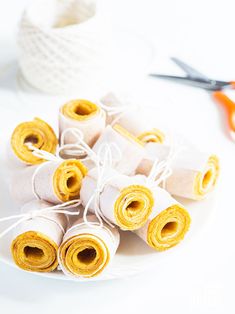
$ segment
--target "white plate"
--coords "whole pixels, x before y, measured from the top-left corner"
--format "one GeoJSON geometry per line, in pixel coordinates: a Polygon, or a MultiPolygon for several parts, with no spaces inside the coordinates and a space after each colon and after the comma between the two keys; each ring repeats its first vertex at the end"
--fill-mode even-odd
{"type": "MultiPolygon", "coordinates": [[[[2,217],[14,214],[19,211],[10,196],[8,183],[9,169],[7,169],[7,155],[6,148],[13,129],[18,123],[34,117],[38,116],[45,120],[57,130],[57,123],[55,117],[57,116],[58,108],[65,100],[63,97],[55,97],[43,95],[27,87],[23,89],[19,86],[16,79],[17,69],[16,63],[11,63],[4,73],[0,74],[0,125],[1,127],[0,138],[0,216],[2,217]]],[[[136,235],[129,232],[121,232],[121,244],[115,257],[110,265],[100,276],[84,280],[98,281],[119,278],[136,274],[152,267],[158,267],[168,259],[172,259],[175,255],[184,253],[188,245],[192,245],[194,239],[202,230],[206,226],[214,206],[214,200],[212,196],[206,200],[199,202],[180,200],[189,211],[192,218],[192,224],[190,230],[185,239],[181,244],[168,251],[160,253],[156,252],[150,248],[140,239],[136,235]]],[[[13,267],[16,267],[11,258],[10,247],[12,235],[10,234],[0,240],[0,260],[5,263],[13,267]]],[[[76,279],[64,276],[61,272],[57,271],[52,273],[39,273],[36,275],[55,279],[85,281],[82,279],[76,279]]],[[[162,122],[167,122],[168,113],[163,111],[159,112],[155,107],[156,116],[160,117],[162,122]]],[[[0,231],[4,230],[9,224],[4,223],[0,223],[0,231]]]]}
{"type": "MultiPolygon", "coordinates": [[[[152,267],[159,267],[164,260],[174,258],[175,254],[184,253],[188,245],[192,245],[192,239],[197,236],[207,224],[209,218],[214,206],[214,197],[212,196],[200,202],[196,202],[180,199],[181,203],[189,210],[192,220],[192,224],[190,230],[185,239],[182,243],[168,251],[159,253],[150,248],[140,239],[136,235],[129,232],[121,232],[121,244],[113,261],[104,273],[99,276],[88,280],[105,280],[118,278],[132,275],[143,271],[152,267]]],[[[10,137],[11,131],[18,122],[22,121],[22,117],[29,116],[28,110],[31,109],[34,115],[36,111],[38,116],[43,116],[47,115],[44,110],[46,110],[45,106],[36,110],[27,106],[18,103],[13,104],[9,104],[7,108],[1,108],[0,121],[1,128],[0,137],[0,149],[1,153],[0,166],[0,198],[1,202],[0,217],[14,214],[19,211],[10,196],[8,182],[9,169],[7,169],[6,153],[7,141],[10,137]],[[20,109],[20,117],[17,117],[17,113],[16,108],[20,109]]],[[[15,267],[11,257],[10,249],[11,237],[11,233],[0,240],[0,260],[5,263],[15,267]]],[[[51,278],[65,280],[72,280],[85,281],[82,279],[76,279],[64,276],[61,272],[57,271],[49,274],[41,273],[37,275],[51,278]]],[[[11,98],[4,96],[0,92],[0,103],[7,102],[11,98]]],[[[52,106],[47,112],[54,112],[53,117],[55,117],[57,112],[57,106],[52,106]]],[[[0,231],[5,229],[10,224],[0,223],[0,231]]]]}

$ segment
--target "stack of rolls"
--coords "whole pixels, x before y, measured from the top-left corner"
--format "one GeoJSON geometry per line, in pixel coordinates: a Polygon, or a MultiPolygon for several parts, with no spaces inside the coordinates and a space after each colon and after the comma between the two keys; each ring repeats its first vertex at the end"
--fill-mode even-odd
{"type": "MultiPolygon", "coordinates": [[[[171,163],[172,175],[167,178],[164,183],[164,188],[171,194],[177,196],[195,200],[199,200],[204,198],[213,190],[216,185],[219,174],[219,159],[215,154],[205,153],[189,146],[187,147],[178,147],[179,151],[175,155],[171,163]]],[[[118,124],[131,133],[144,144],[145,152],[145,156],[138,166],[135,170],[135,174],[143,174],[148,176],[156,159],[160,161],[166,160],[171,153],[173,146],[164,142],[165,134],[156,128],[148,129],[146,120],[142,118],[140,123],[139,113],[133,110],[126,108],[127,101],[121,97],[113,93],[109,93],[101,98],[101,102],[108,113],[111,112],[114,107],[117,113],[111,115],[110,123],[115,126],[118,124]],[[116,110],[120,107],[120,111],[116,110]]]]}
{"type": "Polygon", "coordinates": [[[15,264],[26,271],[47,272],[57,270],[58,264],[65,275],[81,278],[91,278],[107,271],[118,250],[120,241],[119,230],[124,230],[123,240],[128,232],[133,232],[136,236],[136,241],[143,240],[149,248],[158,251],[164,251],[177,245],[183,240],[189,229],[191,220],[189,213],[183,202],[173,198],[177,196],[198,201],[208,196],[214,189],[218,180],[219,170],[219,160],[216,155],[205,153],[190,147],[175,147],[164,141],[165,135],[155,127],[150,127],[133,108],[128,108],[112,93],[102,98],[101,102],[82,99],[70,101],[58,109],[59,140],[51,127],[45,122],[38,118],[30,122],[23,122],[15,128],[11,138],[11,153],[15,162],[22,165],[21,169],[14,172],[11,182],[11,190],[12,196],[26,215],[19,215],[19,221],[13,226],[14,232],[11,250],[15,264]],[[61,151],[70,149],[74,144],[73,158],[59,155],[61,151]],[[109,105],[112,109],[109,113],[109,105]]]}

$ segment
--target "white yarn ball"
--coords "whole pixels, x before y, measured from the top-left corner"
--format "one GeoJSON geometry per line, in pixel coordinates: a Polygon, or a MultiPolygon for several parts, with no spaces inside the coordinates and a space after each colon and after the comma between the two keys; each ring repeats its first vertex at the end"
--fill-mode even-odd
{"type": "Polygon", "coordinates": [[[78,92],[89,89],[96,88],[102,89],[107,78],[108,57],[109,53],[108,44],[109,40],[109,31],[106,22],[98,11],[96,1],[92,0],[40,0],[32,3],[24,12],[20,25],[18,40],[20,53],[19,56],[19,65],[24,79],[34,87],[44,92],[54,94],[66,94],[72,92],[78,92]]]}

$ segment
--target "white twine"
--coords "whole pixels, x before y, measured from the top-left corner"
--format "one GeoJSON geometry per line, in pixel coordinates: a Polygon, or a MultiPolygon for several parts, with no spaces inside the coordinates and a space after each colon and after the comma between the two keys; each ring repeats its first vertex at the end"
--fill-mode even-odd
{"type": "Polygon", "coordinates": [[[80,211],[73,212],[66,209],[70,209],[78,207],[81,203],[81,201],[79,200],[71,200],[73,201],[69,201],[62,204],[51,206],[45,208],[32,210],[26,213],[19,214],[17,215],[13,215],[2,218],[0,218],[0,223],[3,222],[11,220],[18,219],[17,221],[0,233],[0,238],[4,237],[5,235],[22,223],[28,220],[30,220],[39,217],[47,219],[52,221],[56,223],[64,234],[66,232],[65,231],[62,225],[57,221],[47,216],[46,215],[46,214],[55,213],[73,216],[79,215],[80,211]]]}
{"type": "MultiPolygon", "coordinates": [[[[43,159],[47,161],[60,162],[64,161],[65,160],[60,157],[58,152],[54,155],[44,150],[39,149],[30,143],[26,143],[25,145],[31,150],[33,155],[39,158],[43,159]]],[[[32,191],[37,200],[41,200],[41,198],[39,194],[37,192],[35,183],[36,181],[36,177],[39,172],[46,164],[47,163],[43,162],[37,167],[33,174],[32,179],[32,191]]]]}
{"type": "Polygon", "coordinates": [[[166,189],[166,180],[171,176],[173,171],[172,168],[172,163],[177,156],[184,148],[183,146],[179,145],[179,146],[175,144],[170,145],[170,150],[168,155],[164,160],[160,161],[157,158],[154,162],[150,172],[147,178],[147,185],[153,189],[158,186],[162,185],[162,188],[166,189]]]}
{"type": "Polygon", "coordinates": [[[138,105],[134,105],[128,102],[126,102],[126,105],[121,105],[117,106],[113,105],[106,105],[100,101],[98,103],[100,107],[104,110],[105,110],[106,114],[111,117],[114,116],[114,118],[110,124],[112,126],[113,126],[124,116],[128,113],[135,111],[137,111],[142,107],[138,105]]]}
{"type": "Polygon", "coordinates": [[[61,158],[58,151],[57,150],[56,154],[53,154],[44,150],[40,149],[36,147],[31,143],[25,143],[29,150],[31,150],[33,155],[41,159],[43,159],[49,161],[61,161],[65,160],[61,158]]]}
{"type": "Polygon", "coordinates": [[[84,209],[83,216],[83,222],[77,223],[67,230],[67,234],[68,233],[77,228],[84,226],[93,228],[104,229],[108,232],[112,239],[115,244],[115,237],[111,230],[106,226],[104,225],[103,221],[112,228],[115,228],[115,226],[107,220],[107,219],[103,214],[100,208],[100,196],[104,188],[109,181],[115,177],[114,175],[106,179],[106,170],[110,169],[113,163],[113,159],[112,152],[110,147],[107,143],[103,143],[100,147],[98,151],[97,157],[99,161],[102,159],[102,163],[100,162],[97,163],[97,168],[98,176],[96,188],[94,192],[88,201],[84,209]],[[92,222],[88,220],[88,213],[90,206],[94,200],[94,214],[99,222],[92,222]]]}
{"type": "Polygon", "coordinates": [[[104,87],[104,80],[100,77],[106,78],[104,66],[107,60],[108,50],[109,27],[107,27],[105,18],[100,11],[95,1],[67,0],[44,0],[32,2],[23,15],[19,26],[18,42],[20,50],[19,59],[20,67],[24,77],[31,85],[46,93],[57,94],[66,94],[77,91],[77,88],[90,90],[91,82],[93,87],[104,87]],[[44,14],[45,9],[47,14],[44,14]]]}
{"type": "MultiPolygon", "coordinates": [[[[121,152],[116,143],[104,143],[100,146],[97,154],[87,145],[83,139],[83,135],[81,131],[73,128],[69,128],[63,132],[61,136],[61,140],[62,146],[57,150],[57,154],[55,155],[35,147],[30,143],[26,144],[33,154],[38,157],[44,159],[48,161],[59,161],[59,162],[64,160],[59,156],[62,150],[68,147],[68,144],[64,144],[65,140],[65,137],[68,132],[72,132],[77,140],[77,144],[71,144],[71,147],[76,147],[81,152],[86,153],[88,158],[94,162],[97,168],[98,172],[98,176],[97,185],[96,189],[86,205],[84,211],[83,217],[85,222],[89,225],[87,218],[88,211],[91,203],[94,199],[95,205],[95,209],[94,207],[95,215],[99,222],[100,226],[103,226],[102,218],[108,225],[113,226],[105,217],[102,213],[100,209],[99,199],[104,187],[114,176],[110,177],[109,179],[105,178],[105,173],[108,168],[112,168],[114,160],[121,160],[122,156],[121,152]],[[117,158],[113,158],[113,151],[117,154],[117,158]],[[115,148],[112,152],[111,148],[115,148]]],[[[32,177],[32,190],[35,197],[40,200],[41,199],[37,192],[35,184],[35,180],[38,173],[45,164],[45,162],[38,166],[34,173],[32,177]]]]}
{"type": "Polygon", "coordinates": [[[89,146],[84,140],[84,136],[82,132],[78,129],[74,128],[67,128],[62,132],[60,140],[60,145],[61,145],[58,151],[59,157],[62,151],[63,152],[64,151],[69,155],[77,157],[81,157],[79,159],[84,161],[88,159],[93,161],[96,165],[99,162],[97,158],[97,155],[89,146]],[[69,133],[73,135],[75,139],[75,142],[71,144],[66,144],[66,137],[69,133]]]}
{"type": "MultiPolygon", "coordinates": [[[[79,157],[80,156],[79,160],[85,161],[86,160],[90,160],[94,162],[97,167],[99,165],[98,164],[103,162],[103,158],[101,154],[101,152],[104,147],[102,146],[107,144],[108,143],[105,143],[101,144],[101,148],[100,153],[96,154],[89,146],[84,140],[84,138],[83,134],[79,129],[73,128],[69,128],[65,130],[64,130],[61,135],[61,146],[58,150],[58,153],[60,156],[61,152],[66,151],[68,155],[79,157]],[[69,133],[73,135],[76,141],[72,144],[65,144],[65,139],[66,137],[69,133]]],[[[117,156],[116,157],[112,155],[112,162],[121,160],[122,156],[121,150],[115,142],[109,142],[108,144],[110,148],[111,149],[112,147],[114,151],[117,156]]]]}
{"type": "Polygon", "coordinates": [[[97,218],[99,222],[99,227],[103,227],[103,221],[105,221],[110,227],[114,228],[114,225],[104,216],[100,207],[100,196],[103,191],[105,186],[107,185],[109,181],[116,177],[116,175],[112,175],[112,176],[107,178],[106,176],[106,172],[111,168],[112,168],[113,162],[112,152],[110,147],[111,146],[106,143],[102,144],[99,149],[97,156],[98,154],[99,161],[102,157],[102,163],[98,163],[97,166],[98,177],[95,191],[88,201],[85,207],[83,215],[83,219],[86,224],[92,226],[92,223],[89,222],[87,218],[89,208],[92,202],[94,202],[94,213],[97,218]]]}
{"type": "Polygon", "coordinates": [[[147,185],[152,188],[153,188],[160,185],[162,183],[164,189],[165,187],[166,179],[172,175],[171,162],[170,160],[164,160],[159,162],[159,161],[160,160],[156,159],[147,178],[147,185]]]}
{"type": "MultiPolygon", "coordinates": [[[[99,202],[100,196],[104,188],[109,181],[116,176],[112,176],[106,179],[106,170],[112,168],[114,160],[120,159],[121,159],[122,155],[118,146],[114,143],[104,143],[100,146],[97,155],[84,141],[82,132],[77,129],[71,128],[64,131],[61,136],[61,140],[62,146],[57,152],[57,156],[43,150],[38,149],[31,144],[30,143],[26,144],[28,148],[32,150],[32,154],[40,158],[50,161],[62,161],[63,159],[59,157],[61,150],[67,147],[68,144],[64,144],[65,138],[67,132],[72,132],[76,136],[77,142],[76,144],[71,144],[71,147],[78,147],[79,150],[87,154],[87,158],[93,160],[97,168],[98,174],[97,184],[96,189],[84,208],[83,219],[86,224],[90,226],[94,225],[88,221],[87,217],[90,205],[94,201],[94,213],[97,218],[99,222],[99,226],[103,228],[103,221],[105,221],[109,226],[114,227],[106,218],[101,211],[99,202]],[[110,149],[113,147],[115,148],[114,152],[118,155],[116,158],[117,159],[113,158],[113,151],[110,149]]],[[[39,165],[33,175],[32,180],[32,184],[33,192],[36,198],[40,200],[40,196],[37,193],[35,185],[35,179],[38,172],[46,163],[39,165]]]]}

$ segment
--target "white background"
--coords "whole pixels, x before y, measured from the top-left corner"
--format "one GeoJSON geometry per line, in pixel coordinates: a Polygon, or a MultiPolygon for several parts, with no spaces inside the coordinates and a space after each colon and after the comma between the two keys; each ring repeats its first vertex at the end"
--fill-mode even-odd
{"type": "MultiPolygon", "coordinates": [[[[228,314],[235,312],[234,298],[235,260],[235,203],[234,199],[235,189],[235,146],[226,135],[225,120],[218,108],[205,91],[150,79],[146,80],[143,89],[146,99],[150,99],[160,107],[164,103],[164,109],[168,114],[168,127],[186,134],[192,141],[203,149],[215,151],[221,158],[222,168],[221,180],[217,192],[217,205],[206,227],[185,250],[183,245],[179,247],[173,259],[165,260],[164,264],[138,276],[109,282],[85,283],[62,282],[42,278],[13,269],[1,263],[0,268],[0,313],[47,313],[51,312],[64,313],[127,313],[180,313],[215,314],[224,312],[228,314]]],[[[105,0],[105,8],[112,18],[114,24],[144,35],[153,42],[156,50],[156,56],[153,69],[172,72],[178,70],[168,61],[168,56],[178,56],[207,74],[220,79],[235,79],[235,57],[234,27],[235,5],[234,1],[200,0],[144,0],[105,0]]],[[[15,36],[19,18],[27,0],[0,0],[0,66],[16,59],[15,36]]],[[[7,122],[0,110],[1,119],[1,128],[7,127],[7,122]]],[[[7,108],[8,103],[0,103],[0,109],[7,108]]],[[[1,92],[6,92],[3,85],[1,92]]]]}

